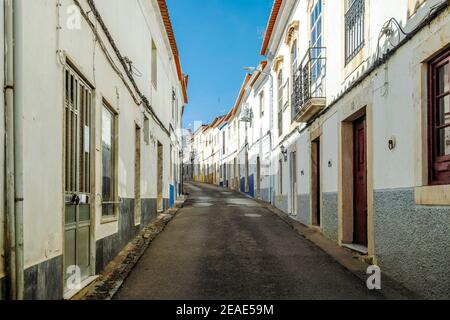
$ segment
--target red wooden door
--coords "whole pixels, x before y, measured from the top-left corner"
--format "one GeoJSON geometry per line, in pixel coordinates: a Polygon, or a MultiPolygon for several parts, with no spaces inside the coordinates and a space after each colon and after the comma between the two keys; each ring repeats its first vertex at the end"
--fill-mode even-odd
{"type": "Polygon", "coordinates": [[[354,122],[354,243],[357,244],[367,246],[368,242],[367,235],[367,166],[366,121],[366,118],[364,117],[354,122]]]}

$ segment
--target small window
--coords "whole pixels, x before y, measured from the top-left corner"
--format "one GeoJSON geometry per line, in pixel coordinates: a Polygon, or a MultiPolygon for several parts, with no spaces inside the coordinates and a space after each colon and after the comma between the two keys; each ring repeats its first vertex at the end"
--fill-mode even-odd
{"type": "Polygon", "coordinates": [[[430,183],[434,185],[450,184],[450,85],[449,81],[450,77],[450,50],[447,50],[444,54],[439,57],[430,64],[430,89],[429,110],[428,114],[429,118],[429,152],[430,164],[429,168],[430,176],[430,183]]]}
{"type": "Polygon", "coordinates": [[[283,133],[283,119],[284,97],[283,75],[283,71],[281,68],[278,74],[278,124],[278,134],[280,137],[283,133]]]}
{"type": "Polygon", "coordinates": [[[151,82],[155,89],[157,88],[157,78],[158,72],[157,74],[158,63],[157,58],[158,60],[157,49],[156,45],[154,41],[152,41],[151,63],[151,82]]]}
{"type": "Polygon", "coordinates": [[[118,211],[117,172],[117,122],[116,115],[110,108],[103,104],[102,113],[102,208],[102,215],[105,217],[116,216],[118,211]]]}
{"type": "Polygon", "coordinates": [[[145,117],[144,115],[144,141],[146,145],[149,145],[150,143],[150,122],[146,115],[145,117]]]}
{"type": "MultiPolygon", "coordinates": [[[[295,80],[295,76],[298,66],[298,51],[297,40],[295,40],[292,45],[291,50],[291,79],[295,80]]],[[[290,88],[291,92],[294,92],[293,88],[294,82],[293,80],[292,82],[292,88],[290,88]]]]}
{"type": "Polygon", "coordinates": [[[223,149],[222,151],[224,155],[226,152],[226,133],[227,132],[223,131],[222,144],[223,149]]]}
{"type": "Polygon", "coordinates": [[[347,6],[347,11],[345,15],[345,63],[348,64],[361,50],[364,46],[365,42],[365,23],[364,19],[365,11],[365,0],[346,0],[347,6]]]}
{"type": "Polygon", "coordinates": [[[264,115],[265,111],[265,95],[263,90],[259,95],[260,114],[261,119],[264,115]]]}
{"type": "Polygon", "coordinates": [[[291,48],[291,61],[292,71],[292,75],[294,75],[296,70],[297,70],[298,60],[298,53],[297,40],[295,40],[291,48]]]}
{"type": "Polygon", "coordinates": [[[312,84],[316,84],[319,78],[322,73],[322,51],[322,33],[323,26],[322,19],[322,0],[318,0],[311,14],[311,80],[312,84]]]}
{"type": "Polygon", "coordinates": [[[283,109],[284,104],[283,101],[283,71],[281,68],[280,71],[278,73],[278,80],[277,78],[278,84],[278,109],[279,111],[283,109]]]}

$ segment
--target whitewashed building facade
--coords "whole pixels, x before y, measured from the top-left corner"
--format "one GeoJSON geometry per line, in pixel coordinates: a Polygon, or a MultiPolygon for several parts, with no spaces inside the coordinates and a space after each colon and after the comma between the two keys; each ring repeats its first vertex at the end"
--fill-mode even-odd
{"type": "Polygon", "coordinates": [[[181,189],[181,126],[184,107],[187,102],[187,77],[182,72],[178,51],[165,1],[75,0],[47,0],[35,1],[5,1],[0,17],[6,21],[2,34],[3,53],[9,58],[0,60],[8,99],[1,99],[0,124],[0,166],[7,169],[0,171],[0,225],[0,244],[3,251],[0,260],[0,298],[49,299],[69,298],[82,287],[90,283],[135,235],[162,211],[172,206],[181,189]],[[15,124],[5,130],[4,122],[15,124]],[[80,286],[72,286],[78,280],[82,281],[80,286]]]}
{"type": "Polygon", "coordinates": [[[230,135],[221,164],[229,166],[223,184],[271,203],[298,221],[322,233],[337,244],[360,254],[365,260],[380,266],[383,272],[417,293],[430,298],[448,298],[450,290],[450,252],[448,248],[450,237],[450,104],[449,92],[450,22],[447,0],[341,0],[275,0],[261,51],[264,61],[255,68],[250,68],[237,102],[227,118],[230,135]]]}

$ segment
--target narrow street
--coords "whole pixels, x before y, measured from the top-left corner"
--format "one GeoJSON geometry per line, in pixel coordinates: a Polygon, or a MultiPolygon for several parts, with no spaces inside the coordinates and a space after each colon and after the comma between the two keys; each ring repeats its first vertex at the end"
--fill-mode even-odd
{"type": "Polygon", "coordinates": [[[320,249],[300,236],[284,222],[257,202],[236,193],[210,185],[188,184],[189,198],[184,207],[161,235],[154,241],[123,285],[114,299],[196,299],[365,299],[383,299],[379,293],[368,291],[364,283],[334,261],[320,249]]]}

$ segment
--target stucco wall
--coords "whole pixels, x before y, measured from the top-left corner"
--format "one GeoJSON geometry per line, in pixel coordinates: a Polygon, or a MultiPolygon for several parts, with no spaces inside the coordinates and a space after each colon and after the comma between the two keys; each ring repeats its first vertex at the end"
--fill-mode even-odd
{"type": "Polygon", "coordinates": [[[376,253],[383,271],[403,283],[412,290],[432,298],[450,299],[450,256],[449,252],[450,234],[450,207],[419,206],[415,204],[414,189],[408,188],[406,189],[388,189],[375,191],[375,233],[376,253]]]}
{"type": "MultiPolygon", "coordinates": [[[[5,165],[5,147],[4,143],[5,133],[5,119],[4,90],[0,90],[0,168],[2,168],[0,171],[0,240],[0,280],[4,275],[4,233],[5,229],[4,220],[5,216],[4,209],[5,197],[4,193],[5,187],[5,182],[4,171],[3,169],[5,165]]],[[[4,48],[4,7],[0,5],[0,48],[4,48]]],[[[0,84],[4,87],[4,54],[3,50],[0,50],[0,84]]],[[[0,283],[0,300],[2,288],[0,283]]]]}
{"type": "MultiPolygon", "coordinates": [[[[101,223],[101,167],[101,110],[104,99],[118,112],[119,186],[119,198],[134,198],[134,183],[135,125],[140,126],[144,135],[143,106],[137,106],[122,81],[112,68],[98,44],[93,41],[92,31],[83,19],[79,30],[69,30],[66,26],[67,8],[73,1],[63,0],[60,12],[62,29],[59,35],[60,47],[56,46],[58,37],[57,28],[58,21],[55,1],[45,0],[25,2],[20,1],[17,10],[20,28],[16,44],[19,55],[17,61],[17,100],[24,108],[24,148],[25,152],[24,175],[24,220],[25,264],[26,270],[41,265],[46,261],[63,255],[63,98],[63,64],[54,52],[61,48],[69,61],[75,65],[94,89],[95,127],[95,194],[95,239],[100,240],[120,232],[120,220],[107,223],[101,223]]],[[[171,115],[172,88],[174,88],[179,100],[178,112],[181,116],[182,95],[171,52],[155,1],[138,1],[134,2],[102,0],[94,2],[122,54],[133,60],[133,65],[142,73],[142,77],[136,77],[139,86],[150,101],[153,108],[167,129],[171,123],[177,129],[177,125],[173,123],[171,115]],[[158,85],[156,90],[152,88],[150,78],[150,52],[152,38],[158,48],[158,85]]],[[[169,198],[169,181],[170,137],[160,129],[148,113],[150,121],[150,144],[141,143],[141,196],[143,200],[156,198],[157,158],[157,142],[162,142],[164,149],[163,198],[169,198]]],[[[120,65],[104,35],[100,33],[116,64],[120,65]]],[[[143,217],[142,223],[150,221],[151,213],[143,217]]],[[[142,210],[152,210],[153,205],[146,205],[142,210]]],[[[88,12],[86,1],[81,1],[84,8],[88,12]]],[[[0,208],[0,223],[2,218],[0,208]]],[[[176,156],[178,151],[174,148],[176,156]]]]}

